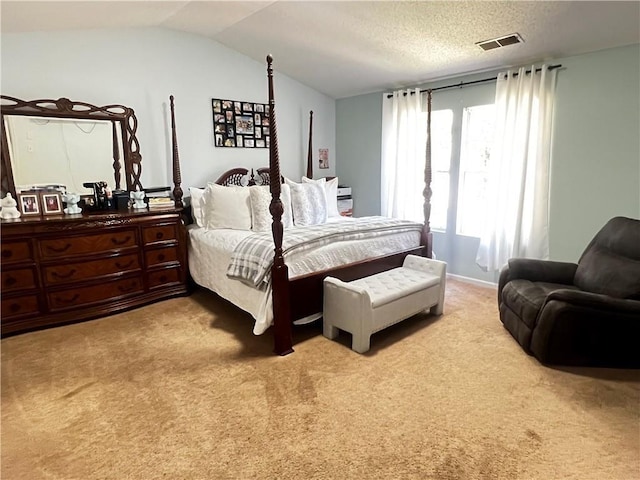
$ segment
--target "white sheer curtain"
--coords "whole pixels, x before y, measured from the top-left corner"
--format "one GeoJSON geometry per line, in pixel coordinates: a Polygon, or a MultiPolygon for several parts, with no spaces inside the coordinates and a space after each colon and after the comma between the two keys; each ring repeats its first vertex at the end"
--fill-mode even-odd
{"type": "Polygon", "coordinates": [[[511,70],[498,76],[496,91],[496,135],[491,154],[491,162],[488,188],[489,194],[484,230],[475,262],[486,271],[498,271],[513,257],[548,259],[549,187],[552,120],[556,80],[556,72],[543,64],[540,72],[535,73],[536,68],[532,65],[530,74],[526,73],[527,68],[520,68],[516,77],[511,70]]]}
{"type": "Polygon", "coordinates": [[[423,200],[426,133],[426,114],[423,110],[422,95],[417,87],[413,90],[395,91],[392,98],[388,98],[386,93],[383,99],[382,137],[381,194],[381,212],[384,216],[424,222],[423,200]]]}

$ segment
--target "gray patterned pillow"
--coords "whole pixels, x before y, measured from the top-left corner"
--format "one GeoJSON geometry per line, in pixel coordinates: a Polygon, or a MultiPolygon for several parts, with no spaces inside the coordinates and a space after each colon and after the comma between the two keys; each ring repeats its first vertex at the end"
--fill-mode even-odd
{"type": "Polygon", "coordinates": [[[324,186],[318,183],[298,183],[285,179],[286,184],[291,188],[291,201],[293,213],[293,221],[296,226],[314,225],[326,223],[327,219],[327,203],[325,190],[324,186]]]}

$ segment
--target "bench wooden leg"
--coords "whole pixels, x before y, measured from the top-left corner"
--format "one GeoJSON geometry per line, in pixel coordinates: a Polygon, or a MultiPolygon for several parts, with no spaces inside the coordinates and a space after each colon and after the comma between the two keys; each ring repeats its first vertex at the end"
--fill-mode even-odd
{"type": "Polygon", "coordinates": [[[431,307],[429,313],[435,315],[442,315],[443,313],[443,303],[439,303],[431,307]]]}

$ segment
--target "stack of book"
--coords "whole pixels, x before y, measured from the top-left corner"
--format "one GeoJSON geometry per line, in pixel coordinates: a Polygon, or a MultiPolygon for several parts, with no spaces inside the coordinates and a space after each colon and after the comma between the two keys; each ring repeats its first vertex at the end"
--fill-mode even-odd
{"type": "Polygon", "coordinates": [[[154,196],[152,197],[148,197],[148,206],[150,210],[161,209],[174,208],[174,201],[168,196],[154,196]]]}

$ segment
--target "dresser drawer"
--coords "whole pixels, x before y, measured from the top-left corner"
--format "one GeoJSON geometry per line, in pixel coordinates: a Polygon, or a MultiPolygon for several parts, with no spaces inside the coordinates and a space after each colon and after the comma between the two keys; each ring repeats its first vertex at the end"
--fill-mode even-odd
{"type": "Polygon", "coordinates": [[[31,251],[30,243],[27,241],[2,241],[0,257],[3,265],[10,263],[23,261],[32,259],[33,257],[31,251]]]}
{"type": "Polygon", "coordinates": [[[5,293],[23,289],[32,289],[36,287],[34,268],[22,268],[24,269],[6,270],[3,269],[1,276],[2,280],[2,292],[5,293]]]}
{"type": "Polygon", "coordinates": [[[177,247],[166,247],[168,248],[163,248],[151,250],[145,252],[145,258],[147,267],[168,263],[177,262],[178,256],[178,251],[177,247]]]}
{"type": "Polygon", "coordinates": [[[135,230],[121,230],[107,233],[54,239],[43,240],[39,243],[41,255],[44,259],[81,254],[94,253],[136,246],[137,244],[135,230]]]}
{"type": "Polygon", "coordinates": [[[4,323],[15,318],[19,318],[23,316],[39,314],[38,300],[36,295],[25,295],[12,298],[2,298],[1,305],[2,323],[4,323]]]}
{"type": "Polygon", "coordinates": [[[75,288],[56,292],[49,292],[47,296],[50,311],[57,311],[95,303],[107,300],[113,301],[120,297],[143,293],[143,288],[141,278],[136,276],[91,286],[75,288]]]}
{"type": "Polygon", "coordinates": [[[180,270],[179,266],[174,268],[171,268],[154,271],[148,274],[149,289],[153,289],[178,283],[180,282],[180,270]]]}
{"type": "Polygon", "coordinates": [[[97,260],[73,263],[66,263],[62,265],[47,266],[43,269],[44,273],[44,280],[46,285],[53,285],[79,281],[111,274],[139,270],[140,266],[139,258],[137,254],[130,254],[128,255],[118,256],[97,260]]]}
{"type": "Polygon", "coordinates": [[[169,225],[163,225],[154,227],[150,227],[144,228],[143,233],[143,238],[145,245],[154,243],[159,242],[163,242],[175,240],[177,239],[176,225],[171,224],[169,225]]]}

